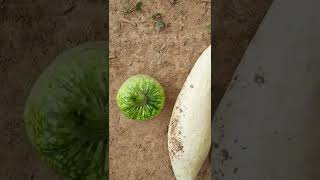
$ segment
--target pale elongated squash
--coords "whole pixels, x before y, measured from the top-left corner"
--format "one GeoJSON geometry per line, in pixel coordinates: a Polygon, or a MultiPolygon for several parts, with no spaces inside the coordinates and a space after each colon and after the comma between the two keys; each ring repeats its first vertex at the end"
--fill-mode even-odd
{"type": "Polygon", "coordinates": [[[196,62],[185,82],[176,100],[170,121],[168,132],[168,146],[171,162],[175,176],[177,180],[194,180],[198,173],[209,152],[211,144],[211,44],[201,55],[196,62]]]}

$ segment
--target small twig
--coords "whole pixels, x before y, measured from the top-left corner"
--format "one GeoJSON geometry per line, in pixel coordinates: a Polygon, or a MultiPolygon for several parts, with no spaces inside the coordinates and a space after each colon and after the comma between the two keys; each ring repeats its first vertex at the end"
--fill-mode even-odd
{"type": "Polygon", "coordinates": [[[171,0],[169,1],[172,6],[176,5],[179,1],[177,0],[171,0]]]}
{"type": "Polygon", "coordinates": [[[140,56],[136,54],[132,55],[137,58],[139,61],[140,63],[140,61],[143,57],[140,56]]]}
{"type": "Polygon", "coordinates": [[[122,135],[130,129],[126,129],[119,134],[122,135]]]}
{"type": "Polygon", "coordinates": [[[109,58],[110,59],[116,59],[118,57],[114,55],[110,55],[109,58]]]}
{"type": "Polygon", "coordinates": [[[124,13],[126,14],[130,14],[136,10],[133,8],[132,8],[128,10],[124,13]]]}
{"type": "Polygon", "coordinates": [[[119,20],[122,22],[127,23],[135,27],[137,27],[137,24],[133,22],[132,22],[129,20],[122,18],[124,19],[119,20]]]}
{"type": "Polygon", "coordinates": [[[160,48],[160,51],[164,51],[165,47],[166,47],[166,43],[164,42],[160,48]]]}
{"type": "Polygon", "coordinates": [[[119,26],[119,32],[122,32],[122,26],[121,22],[118,22],[119,26]]]}
{"type": "Polygon", "coordinates": [[[76,6],[77,5],[72,4],[74,5],[72,5],[63,12],[63,15],[66,15],[73,11],[76,6]]]}

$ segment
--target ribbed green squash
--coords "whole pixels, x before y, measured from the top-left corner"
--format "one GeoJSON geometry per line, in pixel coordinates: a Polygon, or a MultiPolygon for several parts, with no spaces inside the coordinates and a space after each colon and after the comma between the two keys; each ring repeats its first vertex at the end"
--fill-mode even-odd
{"type": "Polygon", "coordinates": [[[165,100],[165,95],[164,90],[159,82],[150,76],[148,75],[138,74],[129,78],[123,83],[118,92],[116,97],[118,106],[121,112],[128,118],[135,120],[139,120],[141,121],[148,120],[158,115],[162,110],[164,106],[165,100]]]}
{"type": "Polygon", "coordinates": [[[89,42],[68,50],[59,55],[41,75],[34,85],[30,95],[27,100],[25,110],[25,124],[28,136],[34,148],[48,165],[60,175],[69,179],[80,180],[103,180],[108,179],[108,61],[107,42],[89,42]]]}

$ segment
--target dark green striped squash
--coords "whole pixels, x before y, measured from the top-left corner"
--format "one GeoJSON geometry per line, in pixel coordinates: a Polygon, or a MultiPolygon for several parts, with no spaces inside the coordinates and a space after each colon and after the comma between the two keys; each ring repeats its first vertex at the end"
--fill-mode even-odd
{"type": "Polygon", "coordinates": [[[39,153],[41,158],[55,171],[60,175],[68,179],[79,180],[103,180],[108,179],[108,59],[107,42],[89,42],[66,51],[57,57],[41,75],[34,85],[27,100],[25,110],[25,124],[27,133],[32,144],[35,150],[39,153]]]}

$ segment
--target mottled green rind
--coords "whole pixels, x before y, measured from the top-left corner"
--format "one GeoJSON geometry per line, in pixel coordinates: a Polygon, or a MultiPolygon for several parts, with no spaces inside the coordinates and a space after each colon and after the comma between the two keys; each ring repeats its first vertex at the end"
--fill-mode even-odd
{"type": "Polygon", "coordinates": [[[156,116],[160,113],[163,108],[165,101],[165,94],[163,89],[159,82],[151,77],[147,75],[138,74],[140,75],[135,75],[126,80],[120,88],[117,95],[117,100],[118,106],[121,111],[127,118],[135,120],[148,120],[156,116]],[[142,101],[138,102],[144,97],[146,97],[145,103],[142,101]]]}
{"type": "Polygon", "coordinates": [[[107,42],[93,42],[91,43],[86,43],[66,51],[59,55],[41,75],[35,84],[27,100],[25,110],[25,124],[27,133],[32,144],[35,150],[39,153],[41,158],[54,170],[63,177],[74,180],[97,180],[108,179],[108,59],[107,42]]]}

